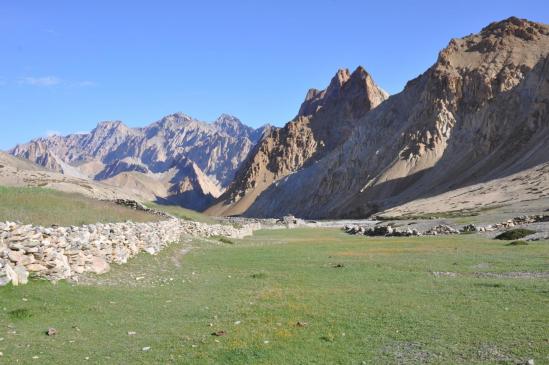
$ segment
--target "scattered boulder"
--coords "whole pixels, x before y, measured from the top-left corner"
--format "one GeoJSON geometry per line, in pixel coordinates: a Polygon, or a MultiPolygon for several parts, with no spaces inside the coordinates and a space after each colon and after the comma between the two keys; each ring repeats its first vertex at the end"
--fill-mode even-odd
{"type": "Polygon", "coordinates": [[[172,218],[174,218],[170,215],[164,212],[149,208],[137,201],[129,199],[116,199],[111,201],[115,203],[115,204],[123,206],[134,210],[143,211],[152,214],[165,217],[172,218]]]}
{"type": "Polygon", "coordinates": [[[400,228],[394,227],[390,225],[377,225],[372,227],[368,227],[352,225],[348,225],[344,227],[344,231],[350,234],[358,235],[375,236],[387,236],[402,237],[417,236],[421,235],[416,229],[404,228],[400,228]]]}
{"type": "Polygon", "coordinates": [[[19,285],[24,285],[28,283],[29,272],[28,272],[24,266],[18,265],[13,270],[17,277],[17,281],[19,285]]]}
{"type": "Polygon", "coordinates": [[[89,271],[99,275],[107,272],[110,270],[110,266],[104,258],[98,257],[93,257],[91,261],[91,265],[90,266],[89,271]]]}
{"type": "Polygon", "coordinates": [[[480,232],[484,232],[493,231],[511,228],[528,224],[544,222],[549,222],[549,215],[525,215],[509,219],[504,222],[494,224],[483,227],[479,227],[478,230],[480,232]]]}
{"type": "Polygon", "coordinates": [[[479,232],[480,230],[480,228],[475,226],[474,224],[470,224],[465,226],[461,229],[461,232],[466,233],[472,233],[479,232]]]}
{"type": "Polygon", "coordinates": [[[442,235],[459,234],[460,232],[456,229],[447,225],[441,224],[440,224],[424,232],[424,235],[442,235]]]}
{"type": "Polygon", "coordinates": [[[293,228],[306,225],[306,223],[304,220],[297,218],[294,216],[290,214],[276,221],[276,224],[281,224],[285,226],[287,227],[285,228],[293,228]]]}

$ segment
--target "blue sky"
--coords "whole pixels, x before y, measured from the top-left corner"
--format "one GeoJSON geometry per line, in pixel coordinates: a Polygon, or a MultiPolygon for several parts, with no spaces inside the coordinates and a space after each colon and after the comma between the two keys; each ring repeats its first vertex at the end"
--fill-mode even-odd
{"type": "Polygon", "coordinates": [[[181,111],[201,120],[213,121],[221,112],[233,114],[249,125],[256,126],[266,123],[282,125],[295,115],[309,87],[324,88],[339,67],[354,69],[361,64],[371,73],[378,84],[391,93],[399,92],[407,81],[421,73],[435,61],[439,50],[447,45],[450,39],[477,32],[488,23],[514,15],[549,24],[549,4],[545,1],[511,1],[455,0],[451,2],[434,1],[339,1],[327,0],[305,1],[161,1],[50,1],[2,0],[0,6],[0,149],[7,149],[18,143],[53,132],[67,133],[91,130],[100,120],[120,120],[131,126],[143,126],[171,113],[181,111]]]}

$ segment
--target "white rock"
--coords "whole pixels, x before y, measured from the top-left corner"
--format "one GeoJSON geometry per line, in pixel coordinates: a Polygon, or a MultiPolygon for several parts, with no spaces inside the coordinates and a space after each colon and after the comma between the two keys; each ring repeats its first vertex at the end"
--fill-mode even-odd
{"type": "Polygon", "coordinates": [[[155,249],[152,247],[147,247],[143,250],[146,252],[150,254],[151,255],[155,255],[157,253],[155,249]]]}
{"type": "Polygon", "coordinates": [[[106,261],[106,260],[100,257],[93,257],[90,269],[90,271],[96,274],[102,274],[107,272],[110,270],[110,266],[106,261]]]}

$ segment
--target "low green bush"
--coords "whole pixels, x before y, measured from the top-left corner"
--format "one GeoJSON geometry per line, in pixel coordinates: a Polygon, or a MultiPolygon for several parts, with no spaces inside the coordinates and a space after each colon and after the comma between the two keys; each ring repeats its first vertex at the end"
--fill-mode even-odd
{"type": "Polygon", "coordinates": [[[525,237],[534,233],[535,233],[535,231],[527,229],[520,228],[518,229],[513,229],[502,233],[495,237],[495,239],[504,240],[517,240],[525,237]]]}
{"type": "Polygon", "coordinates": [[[214,238],[223,243],[230,244],[234,244],[234,242],[228,238],[224,236],[215,236],[214,238]]]}
{"type": "Polygon", "coordinates": [[[511,242],[506,245],[509,246],[518,246],[527,245],[529,244],[525,241],[520,240],[516,240],[516,241],[511,242]]]}
{"type": "Polygon", "coordinates": [[[14,319],[26,319],[31,317],[32,316],[31,312],[28,309],[22,308],[18,309],[16,309],[8,312],[8,314],[9,318],[14,319]]]}

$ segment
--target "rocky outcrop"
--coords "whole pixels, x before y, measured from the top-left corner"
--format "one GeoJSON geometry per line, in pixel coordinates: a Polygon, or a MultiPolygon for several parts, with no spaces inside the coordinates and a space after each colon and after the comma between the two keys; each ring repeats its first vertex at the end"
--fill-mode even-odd
{"type": "Polygon", "coordinates": [[[196,120],[184,114],[178,113],[166,117],[144,128],[129,128],[120,121],[102,122],[90,133],[42,138],[17,146],[9,152],[14,155],[25,158],[55,171],[74,176],[90,178],[103,181],[114,186],[135,187],[142,196],[151,199],[159,198],[176,200],[186,204],[189,188],[194,188],[192,203],[188,208],[204,208],[226,188],[233,179],[237,169],[263,134],[264,128],[254,129],[244,125],[237,118],[227,115],[220,116],[215,122],[210,124],[196,120]],[[183,191],[184,196],[177,195],[182,185],[186,187],[183,191]],[[184,175],[182,171],[191,171],[193,176],[184,175]],[[192,169],[187,168],[189,164],[193,165],[192,169]],[[176,175],[180,180],[173,180],[176,175]]]}
{"type": "Polygon", "coordinates": [[[310,89],[297,116],[282,128],[273,128],[258,144],[237,174],[235,180],[215,205],[207,211],[215,215],[231,215],[244,213],[260,194],[276,181],[316,161],[346,141],[350,136],[359,119],[387,98],[387,94],[376,85],[372,78],[361,66],[352,73],[345,69],[339,70],[325,90],[310,89]]]}
{"type": "Polygon", "coordinates": [[[124,264],[132,257],[143,251],[154,255],[170,243],[180,242],[182,236],[196,236],[203,237],[222,236],[240,238],[252,234],[254,230],[261,228],[259,224],[247,224],[237,228],[230,225],[212,225],[175,219],[150,223],[131,223],[96,224],[77,227],[44,227],[18,224],[10,222],[0,223],[0,286],[10,283],[14,285],[26,284],[29,276],[53,280],[71,279],[78,280],[78,275],[85,273],[101,274],[109,271],[110,264],[124,264]]]}
{"type": "MultiPolygon", "coordinates": [[[[408,83],[402,92],[391,97],[376,108],[362,116],[344,144],[330,152],[319,161],[309,165],[269,186],[245,212],[251,216],[278,216],[291,213],[307,218],[362,217],[418,199],[507,176],[549,161],[549,26],[515,18],[491,24],[480,32],[461,39],[453,39],[440,54],[436,63],[423,74],[408,83]]],[[[308,111],[316,109],[316,92],[310,95],[311,102],[304,109],[308,111]]]]}

